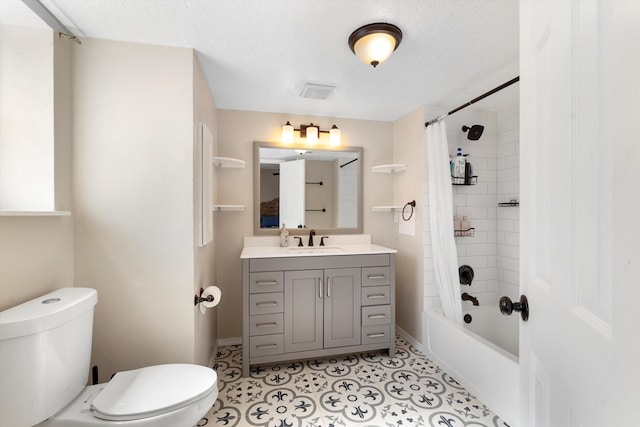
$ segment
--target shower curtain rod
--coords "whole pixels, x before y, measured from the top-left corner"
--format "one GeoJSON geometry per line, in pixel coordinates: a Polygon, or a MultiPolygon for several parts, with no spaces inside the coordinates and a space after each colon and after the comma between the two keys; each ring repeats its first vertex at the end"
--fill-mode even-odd
{"type": "Polygon", "coordinates": [[[425,127],[426,127],[439,121],[442,120],[448,116],[453,114],[460,110],[461,110],[499,91],[519,81],[519,75],[511,80],[489,91],[466,103],[450,111],[444,115],[440,116],[425,123],[425,127]]]}

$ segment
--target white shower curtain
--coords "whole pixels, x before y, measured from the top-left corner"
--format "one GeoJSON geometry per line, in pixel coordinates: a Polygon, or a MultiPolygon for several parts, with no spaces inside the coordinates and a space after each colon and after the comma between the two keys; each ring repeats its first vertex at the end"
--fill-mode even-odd
{"type": "Polygon", "coordinates": [[[445,121],[440,121],[430,125],[426,128],[427,162],[430,226],[434,272],[434,276],[440,296],[444,314],[448,318],[458,324],[462,325],[461,295],[457,262],[457,252],[454,238],[453,217],[452,189],[447,137],[445,121]]]}

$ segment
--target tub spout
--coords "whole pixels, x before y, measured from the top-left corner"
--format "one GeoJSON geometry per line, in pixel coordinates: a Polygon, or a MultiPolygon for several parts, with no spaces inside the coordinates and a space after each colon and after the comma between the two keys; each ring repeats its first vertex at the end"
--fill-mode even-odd
{"type": "Polygon", "coordinates": [[[461,297],[463,301],[471,301],[474,306],[479,306],[479,302],[477,298],[465,292],[465,293],[462,294],[461,297]]]}

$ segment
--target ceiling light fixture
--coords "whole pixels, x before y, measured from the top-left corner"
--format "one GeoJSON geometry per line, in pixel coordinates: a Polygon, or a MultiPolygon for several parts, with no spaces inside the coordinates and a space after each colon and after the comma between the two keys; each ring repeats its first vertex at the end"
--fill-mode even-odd
{"type": "Polygon", "coordinates": [[[292,144],[294,141],[294,131],[300,132],[300,138],[307,138],[307,145],[317,145],[318,143],[320,133],[325,133],[329,134],[329,146],[341,146],[341,130],[334,124],[329,131],[320,129],[318,125],[311,123],[308,125],[300,125],[300,129],[295,129],[288,120],[285,125],[282,126],[282,143],[287,144],[292,144]]]}
{"type": "Polygon", "coordinates": [[[354,54],[362,61],[375,67],[389,58],[392,53],[397,49],[402,39],[402,31],[397,26],[387,23],[371,23],[363,26],[357,29],[350,35],[348,43],[354,54]]]}

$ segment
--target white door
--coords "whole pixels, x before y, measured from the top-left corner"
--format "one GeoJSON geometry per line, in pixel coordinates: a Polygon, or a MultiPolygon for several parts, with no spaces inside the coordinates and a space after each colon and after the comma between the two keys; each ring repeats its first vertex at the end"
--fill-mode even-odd
{"type": "Polygon", "coordinates": [[[280,164],[279,187],[279,215],[280,227],[284,223],[287,228],[294,228],[305,225],[305,192],[306,174],[305,159],[289,161],[280,164]]]}
{"type": "Polygon", "coordinates": [[[640,207],[640,2],[609,0],[520,1],[521,147],[521,290],[529,299],[529,321],[521,322],[520,363],[521,427],[559,426],[564,427],[640,426],[639,399],[640,393],[640,207]]]}

